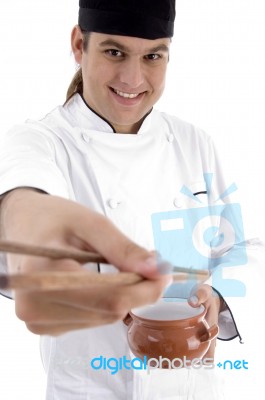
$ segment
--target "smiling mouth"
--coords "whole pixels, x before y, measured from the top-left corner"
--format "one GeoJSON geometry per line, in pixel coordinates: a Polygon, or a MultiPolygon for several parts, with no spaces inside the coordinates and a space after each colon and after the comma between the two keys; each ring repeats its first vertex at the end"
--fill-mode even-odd
{"type": "Polygon", "coordinates": [[[113,92],[121,97],[129,99],[133,99],[137,97],[143,93],[129,93],[123,92],[113,88],[110,89],[113,91],[113,92]]]}

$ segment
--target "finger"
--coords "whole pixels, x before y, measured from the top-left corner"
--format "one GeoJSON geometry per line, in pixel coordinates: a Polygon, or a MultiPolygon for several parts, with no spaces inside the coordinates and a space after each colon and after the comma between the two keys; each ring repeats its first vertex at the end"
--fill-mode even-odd
{"type": "Polygon", "coordinates": [[[31,324],[54,324],[67,323],[71,324],[80,323],[88,323],[94,320],[108,320],[112,321],[123,318],[126,312],[123,305],[118,308],[114,301],[115,296],[119,297],[118,301],[124,304],[123,300],[119,292],[120,288],[116,288],[115,295],[112,294],[108,286],[105,289],[101,286],[78,290],[39,292],[16,292],[15,296],[16,304],[16,313],[19,319],[31,324]]]}
{"type": "Polygon", "coordinates": [[[212,339],[209,349],[208,348],[207,353],[203,356],[203,360],[204,359],[210,358],[214,360],[215,353],[216,343],[216,339],[214,339],[213,341],[212,339]]]}
{"type": "Polygon", "coordinates": [[[127,286],[120,289],[120,295],[124,298],[123,303],[129,311],[133,308],[136,308],[148,304],[152,304],[158,300],[161,296],[165,288],[168,283],[168,278],[169,277],[165,276],[159,280],[151,281],[153,280],[145,280],[134,285],[127,286]]]}
{"type": "Polygon", "coordinates": [[[88,212],[84,221],[84,215],[82,215],[82,220],[79,224],[80,228],[80,237],[85,238],[94,249],[100,254],[107,259],[109,263],[114,265],[122,271],[133,271],[151,279],[158,279],[161,274],[162,269],[165,274],[165,263],[160,260],[154,252],[150,252],[133,242],[124,235],[113,225],[111,221],[107,219],[103,216],[98,214],[88,212]],[[163,269],[161,265],[163,262],[163,269]]]}
{"type": "MultiPolygon", "coordinates": [[[[130,285],[122,286],[110,285],[106,284],[96,285],[97,284],[89,285],[84,289],[75,289],[65,290],[45,292],[46,291],[32,293],[36,298],[45,303],[48,301],[59,301],[59,300],[78,305],[78,304],[83,307],[85,302],[92,308],[100,307],[102,309],[108,309],[109,296],[117,295],[121,290],[125,297],[128,293],[133,293],[135,302],[138,294],[139,293],[141,299],[141,285],[130,285]]],[[[21,272],[36,271],[52,271],[56,270],[69,271],[84,271],[83,267],[80,266],[78,262],[71,260],[49,260],[45,258],[33,257],[23,257],[23,258],[20,264],[21,272]]],[[[164,274],[159,276],[158,281],[154,287],[158,287],[161,294],[165,287],[171,283],[171,275],[164,274]]],[[[37,304],[37,300],[34,301],[30,300],[27,304],[30,308],[33,304],[37,304]]],[[[144,294],[148,299],[148,292],[144,294]]],[[[150,284],[150,291],[152,287],[150,284]]],[[[18,291],[16,291],[17,295],[18,297],[18,291]]]]}
{"type": "Polygon", "coordinates": [[[206,303],[210,297],[211,298],[213,295],[213,291],[211,286],[206,284],[202,284],[204,285],[198,285],[193,288],[191,292],[191,294],[188,300],[189,304],[193,307],[197,307],[204,303],[206,303]]]}
{"type": "MultiPolygon", "coordinates": [[[[104,216],[93,211],[77,203],[54,196],[50,197],[42,194],[32,192],[24,196],[20,193],[19,201],[27,210],[29,198],[34,203],[38,204],[40,197],[42,202],[43,214],[53,214],[56,209],[56,218],[53,226],[50,219],[43,219],[41,233],[36,226],[34,231],[26,229],[25,235],[28,239],[28,243],[35,243],[35,241],[56,246],[56,243],[61,246],[67,245],[76,248],[87,250],[93,249],[114,265],[123,271],[131,271],[136,272],[150,279],[158,279],[161,273],[158,268],[157,258],[148,251],[130,240],[108,219],[104,216]],[[59,221],[62,223],[55,223],[59,221]]],[[[21,241],[21,237],[17,238],[16,234],[13,232],[13,240],[21,241]]],[[[22,221],[21,225],[27,227],[27,223],[22,221]]]]}
{"type": "Polygon", "coordinates": [[[56,291],[51,291],[48,295],[44,292],[16,293],[16,313],[19,318],[28,323],[33,324],[49,324],[54,322],[58,323],[88,323],[95,319],[114,321],[119,319],[123,319],[131,308],[156,301],[163,291],[164,283],[159,281],[144,281],[139,284],[123,287],[116,287],[109,288],[107,284],[105,288],[95,286],[84,290],[56,291]]]}

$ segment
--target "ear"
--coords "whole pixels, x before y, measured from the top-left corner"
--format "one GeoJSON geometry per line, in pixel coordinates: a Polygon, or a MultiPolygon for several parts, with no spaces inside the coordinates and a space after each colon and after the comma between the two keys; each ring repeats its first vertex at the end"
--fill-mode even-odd
{"type": "Polygon", "coordinates": [[[77,24],[73,29],[71,35],[71,44],[73,55],[74,53],[75,60],[77,64],[81,64],[83,51],[83,35],[79,26],[77,24]]]}

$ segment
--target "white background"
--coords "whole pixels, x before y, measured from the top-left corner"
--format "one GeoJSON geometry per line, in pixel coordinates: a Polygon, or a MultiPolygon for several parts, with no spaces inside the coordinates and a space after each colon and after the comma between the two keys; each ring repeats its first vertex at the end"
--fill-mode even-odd
{"type": "MultiPolygon", "coordinates": [[[[264,197],[265,105],[265,0],[176,0],[177,15],[169,69],[167,91],[157,107],[201,127],[212,136],[220,155],[228,184],[236,181],[239,190],[238,194],[244,214],[245,228],[247,237],[265,237],[264,212],[263,207],[264,197]]],[[[44,1],[28,0],[13,0],[0,3],[0,42],[1,46],[0,81],[0,134],[16,123],[29,118],[39,118],[56,106],[64,101],[67,88],[75,69],[70,49],[70,30],[77,21],[78,0],[48,0],[44,1]]],[[[39,356],[38,337],[27,332],[23,324],[14,317],[13,302],[2,298],[0,304],[0,398],[9,400],[26,399],[44,399],[45,378],[39,356]]]]}

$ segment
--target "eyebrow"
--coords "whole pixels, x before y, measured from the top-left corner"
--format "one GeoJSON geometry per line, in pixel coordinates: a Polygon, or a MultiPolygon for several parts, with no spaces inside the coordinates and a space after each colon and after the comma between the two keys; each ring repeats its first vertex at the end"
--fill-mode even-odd
{"type": "MultiPolygon", "coordinates": [[[[131,52],[130,48],[116,41],[111,39],[107,39],[99,44],[100,47],[104,47],[108,46],[115,47],[122,51],[129,53],[131,52]]],[[[168,46],[164,44],[161,44],[157,46],[149,49],[146,49],[145,53],[148,54],[155,53],[160,51],[164,52],[169,53],[169,48],[168,46]]]]}

